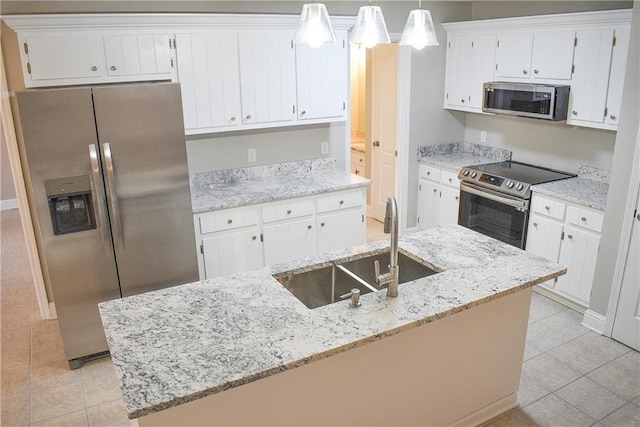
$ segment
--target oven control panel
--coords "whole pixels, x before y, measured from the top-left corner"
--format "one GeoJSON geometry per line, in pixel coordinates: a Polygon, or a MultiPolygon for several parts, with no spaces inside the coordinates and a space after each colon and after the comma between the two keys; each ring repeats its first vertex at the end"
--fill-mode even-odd
{"type": "Polygon", "coordinates": [[[499,176],[476,170],[469,168],[463,168],[459,174],[459,179],[463,182],[474,183],[481,187],[492,189],[518,197],[528,198],[529,185],[518,181],[512,180],[499,176]]]}

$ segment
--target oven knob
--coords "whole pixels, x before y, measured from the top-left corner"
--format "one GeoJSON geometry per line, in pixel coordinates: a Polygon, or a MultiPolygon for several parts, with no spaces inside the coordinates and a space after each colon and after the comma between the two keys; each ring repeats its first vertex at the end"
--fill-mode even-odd
{"type": "Polygon", "coordinates": [[[506,186],[509,188],[513,188],[514,184],[515,183],[511,181],[507,181],[506,186]]]}
{"type": "Polygon", "coordinates": [[[473,171],[470,176],[472,177],[470,178],[475,178],[477,176],[477,172],[473,171]]]}
{"type": "Polygon", "coordinates": [[[463,174],[464,176],[468,176],[469,175],[469,171],[470,170],[467,169],[463,170],[463,174]]]}
{"type": "Polygon", "coordinates": [[[522,183],[518,183],[516,187],[517,190],[520,191],[524,188],[523,184],[522,183]]]}

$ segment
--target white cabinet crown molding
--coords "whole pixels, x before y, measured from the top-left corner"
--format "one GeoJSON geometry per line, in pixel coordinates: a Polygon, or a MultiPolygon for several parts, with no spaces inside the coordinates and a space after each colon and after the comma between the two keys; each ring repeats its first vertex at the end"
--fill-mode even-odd
{"type": "Polygon", "coordinates": [[[504,18],[457,22],[443,23],[443,27],[448,31],[470,31],[477,32],[503,30],[515,30],[522,31],[541,30],[569,25],[590,26],[588,27],[630,25],[632,14],[632,9],[617,9],[613,10],[568,13],[545,15],[538,15],[522,17],[504,18]]]}
{"type": "MultiPolygon", "coordinates": [[[[183,29],[204,28],[232,29],[295,28],[299,22],[299,15],[251,14],[212,14],[206,13],[198,14],[194,13],[184,14],[171,13],[163,14],[142,13],[138,14],[56,14],[3,16],[2,18],[10,28],[18,32],[24,31],[35,32],[57,30],[96,30],[162,28],[175,27],[183,29]]],[[[335,29],[349,29],[355,24],[355,17],[347,16],[332,16],[331,21],[335,29]]]]}

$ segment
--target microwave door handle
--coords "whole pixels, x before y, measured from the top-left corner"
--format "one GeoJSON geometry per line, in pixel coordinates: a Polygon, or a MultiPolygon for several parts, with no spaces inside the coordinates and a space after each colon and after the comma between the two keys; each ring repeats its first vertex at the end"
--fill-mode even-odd
{"type": "Polygon", "coordinates": [[[97,210],[103,242],[108,251],[113,252],[114,250],[111,238],[108,231],[109,225],[106,214],[104,210],[104,202],[105,198],[100,169],[97,150],[95,144],[88,144],[93,179],[91,183],[93,196],[92,201],[97,210]]]}
{"type": "Polygon", "coordinates": [[[122,226],[118,203],[118,198],[115,186],[114,170],[112,154],[111,152],[109,143],[104,143],[102,146],[103,153],[105,161],[106,181],[106,185],[109,195],[108,199],[110,208],[110,213],[112,220],[114,241],[124,250],[124,244],[122,226]]]}
{"type": "Polygon", "coordinates": [[[489,190],[481,189],[477,189],[477,188],[465,183],[460,183],[460,190],[481,197],[516,208],[526,210],[528,209],[528,203],[526,200],[522,200],[514,199],[498,195],[493,192],[489,190]]]}

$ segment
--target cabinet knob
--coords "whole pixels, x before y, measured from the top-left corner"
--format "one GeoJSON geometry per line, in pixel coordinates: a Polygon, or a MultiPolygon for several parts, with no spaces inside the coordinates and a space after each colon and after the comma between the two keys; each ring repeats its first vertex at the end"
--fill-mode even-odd
{"type": "Polygon", "coordinates": [[[359,173],[359,170],[355,170],[355,174],[358,175],[359,175],[360,171],[359,173]]]}
{"type": "Polygon", "coordinates": [[[430,171],[427,171],[427,176],[428,176],[432,173],[430,171]]]}
{"type": "Polygon", "coordinates": [[[582,218],[581,216],[581,220],[584,222],[588,221],[587,220],[587,218],[583,216],[582,218]]]}
{"type": "Polygon", "coordinates": [[[456,201],[459,200],[459,196],[455,196],[455,199],[456,201]]]}
{"type": "Polygon", "coordinates": [[[246,116],[247,121],[248,120],[251,119],[252,116],[250,114],[246,116]]]}
{"type": "Polygon", "coordinates": [[[569,234],[569,235],[566,236],[570,239],[574,238],[573,237],[573,236],[569,234]]]}
{"type": "Polygon", "coordinates": [[[254,240],[254,242],[257,238],[257,236],[252,236],[252,240],[254,240]]]}
{"type": "Polygon", "coordinates": [[[234,122],[235,120],[236,122],[236,117],[234,116],[233,115],[230,119],[230,121],[234,122]]]}
{"type": "Polygon", "coordinates": [[[293,212],[291,210],[287,210],[287,214],[291,214],[293,212]]]}
{"type": "Polygon", "coordinates": [[[311,227],[313,226],[309,225],[306,227],[310,230],[313,228],[311,227]]]}
{"type": "Polygon", "coordinates": [[[448,178],[448,180],[451,184],[452,181],[452,178],[448,178]]]}
{"type": "Polygon", "coordinates": [[[465,103],[465,100],[463,99],[461,99],[461,103],[465,103]]]}
{"type": "Polygon", "coordinates": [[[321,224],[321,227],[324,227],[325,225],[325,224],[323,221],[321,224]]]}
{"type": "Polygon", "coordinates": [[[300,113],[301,116],[304,116],[306,114],[306,110],[302,110],[300,113]]]}
{"type": "Polygon", "coordinates": [[[545,210],[549,211],[550,210],[550,206],[545,206],[545,210]]]}
{"type": "Polygon", "coordinates": [[[533,224],[534,227],[537,227],[538,225],[537,221],[536,223],[535,221],[533,224]]]}
{"type": "Polygon", "coordinates": [[[618,118],[614,115],[610,115],[610,119],[612,120],[616,120],[618,118]]]}
{"type": "Polygon", "coordinates": [[[110,65],[110,70],[112,71],[116,71],[117,69],[118,68],[114,65],[112,65],[111,67],[110,65]]]}
{"type": "Polygon", "coordinates": [[[379,141],[375,141],[371,144],[375,147],[379,147],[380,146],[380,142],[379,141]]]}
{"type": "MultiPolygon", "coordinates": [[[[539,72],[539,70],[535,69],[534,70],[534,74],[538,74],[539,72]]],[[[526,72],[525,73],[526,75],[526,72]]]]}
{"type": "Polygon", "coordinates": [[[339,202],[340,205],[344,204],[344,202],[345,201],[341,200],[339,202]]]}
{"type": "Polygon", "coordinates": [[[575,117],[576,116],[578,115],[578,112],[575,110],[573,110],[572,113],[575,117]]]}
{"type": "Polygon", "coordinates": [[[232,219],[228,219],[227,223],[230,224],[232,224],[233,220],[232,219]]]}
{"type": "Polygon", "coordinates": [[[94,65],[94,66],[91,67],[91,71],[97,71],[98,69],[98,67],[94,65]]]}
{"type": "Polygon", "coordinates": [[[437,189],[433,189],[433,192],[436,193],[437,191],[437,189]]]}
{"type": "Polygon", "coordinates": [[[527,70],[523,70],[523,74],[526,75],[528,74],[528,71],[527,70]]]}

